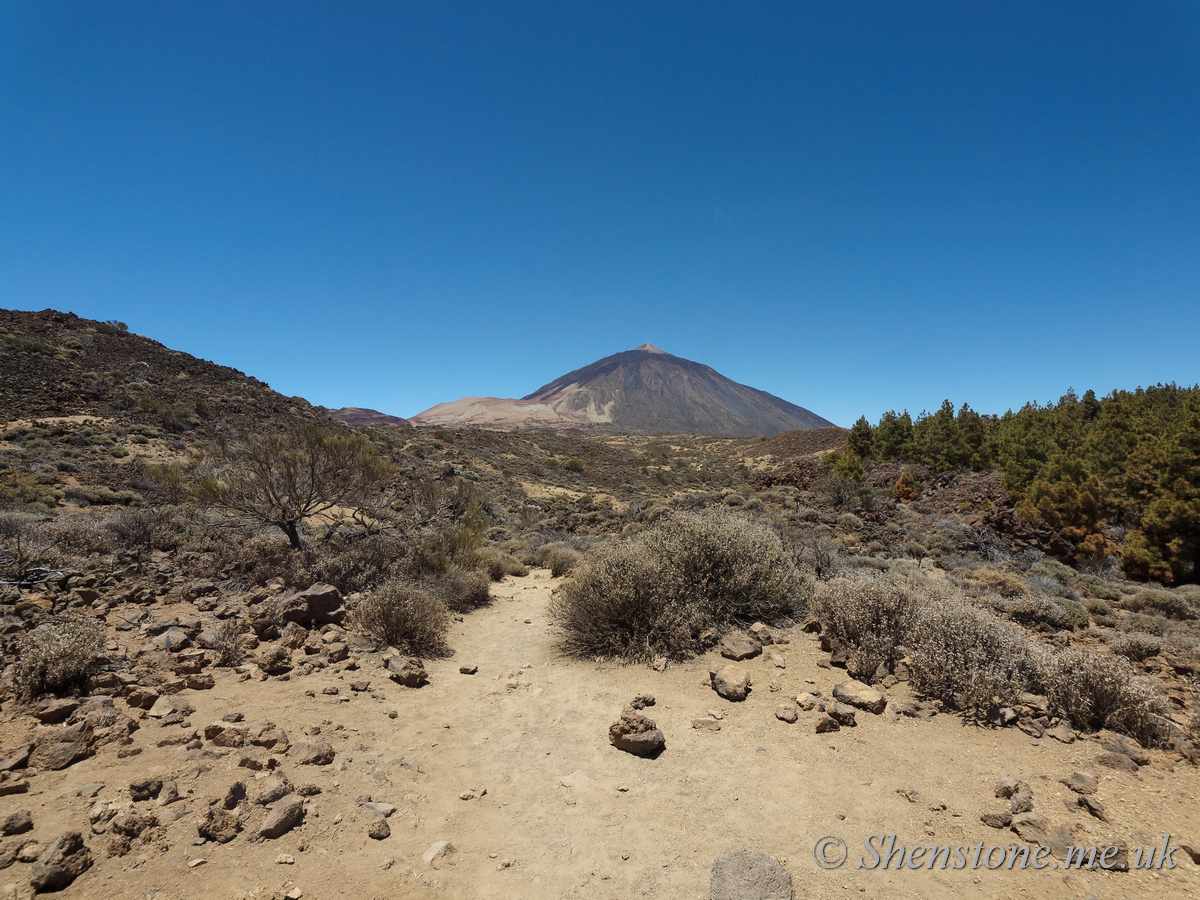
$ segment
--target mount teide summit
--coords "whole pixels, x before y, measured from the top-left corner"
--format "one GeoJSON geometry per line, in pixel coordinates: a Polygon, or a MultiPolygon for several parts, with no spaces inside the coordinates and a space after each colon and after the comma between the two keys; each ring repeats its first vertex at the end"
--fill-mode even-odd
{"type": "Polygon", "coordinates": [[[469,398],[438,405],[410,419],[414,425],[469,426],[500,429],[575,427],[607,427],[622,432],[701,434],[736,436],[772,435],[791,430],[809,430],[834,424],[810,411],[762,391],[733,381],[705,365],[676,357],[646,343],[631,351],[614,354],[558,378],[521,399],[469,398]]]}

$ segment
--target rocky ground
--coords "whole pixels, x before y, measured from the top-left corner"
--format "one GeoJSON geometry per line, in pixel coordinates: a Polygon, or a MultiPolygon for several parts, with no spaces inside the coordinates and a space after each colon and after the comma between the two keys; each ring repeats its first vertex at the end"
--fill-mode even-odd
{"type": "Polygon", "coordinates": [[[1084,737],[1042,714],[1037,696],[1012,711],[1011,727],[977,727],[911,696],[904,681],[867,689],[831,663],[818,633],[797,628],[732,638],[699,660],[659,668],[569,661],[557,655],[545,608],[558,581],[537,570],[493,586],[494,603],[456,621],[449,637],[454,655],[417,665],[375,648],[337,626],[339,599],[320,589],[294,598],[268,590],[227,597],[205,585],[161,597],[112,594],[105,610],[111,642],[129,666],[103,680],[91,697],[26,706],[9,701],[0,713],[0,882],[7,897],[31,897],[35,883],[77,898],[415,898],[708,897],[712,883],[727,897],[775,896],[789,874],[795,897],[1172,897],[1200,896],[1200,869],[1185,848],[1172,853],[1175,868],[1118,872],[1062,870],[1064,844],[1123,845],[1130,859],[1138,848],[1200,844],[1200,773],[1178,757],[1109,735],[1084,737]],[[1044,869],[859,869],[872,834],[909,846],[963,846],[1051,848],[1044,869]],[[216,666],[220,618],[237,615],[255,622],[262,639],[238,667],[216,666]],[[845,840],[850,860],[835,870],[817,866],[813,846],[826,835],[845,840]],[[743,849],[769,855],[782,869],[767,873],[749,856],[727,858],[713,877],[714,859],[743,849]]]}

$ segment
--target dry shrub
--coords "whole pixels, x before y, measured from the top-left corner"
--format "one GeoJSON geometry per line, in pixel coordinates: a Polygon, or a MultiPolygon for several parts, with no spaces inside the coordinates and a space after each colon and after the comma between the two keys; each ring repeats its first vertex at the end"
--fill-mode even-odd
{"type": "Polygon", "coordinates": [[[910,654],[909,665],[911,686],[921,694],[942,700],[952,707],[979,718],[987,719],[1001,706],[1015,703],[1020,693],[1038,687],[1039,649],[1025,634],[957,596],[946,595],[922,601],[912,619],[908,637],[910,654]]]}
{"type": "Polygon", "coordinates": [[[1034,596],[1026,596],[1011,604],[1002,605],[998,608],[1007,613],[1014,621],[1029,627],[1044,626],[1051,629],[1063,629],[1068,627],[1071,620],[1066,609],[1047,598],[1034,596]]]}
{"type": "Polygon", "coordinates": [[[115,551],[119,545],[103,520],[93,516],[66,513],[57,517],[52,521],[40,526],[42,534],[57,547],[81,555],[89,555],[93,553],[109,554],[115,551]]]}
{"type": "Polygon", "coordinates": [[[528,575],[528,568],[514,556],[502,552],[496,548],[488,547],[475,552],[470,561],[474,563],[474,567],[483,569],[493,581],[501,581],[506,575],[521,576],[528,575]]]}
{"type": "Polygon", "coordinates": [[[984,590],[993,592],[1007,598],[1021,598],[1028,597],[1030,593],[1027,587],[1021,579],[1015,575],[986,567],[982,567],[970,575],[970,580],[984,590]]]}
{"type": "Polygon", "coordinates": [[[490,580],[487,574],[479,569],[465,569],[456,565],[452,565],[431,584],[447,607],[454,612],[465,612],[489,604],[491,600],[489,589],[490,580]]]}
{"type": "Polygon", "coordinates": [[[577,551],[561,542],[551,542],[540,547],[533,553],[534,565],[550,569],[552,577],[560,577],[579,564],[581,557],[577,551]]]}
{"type": "Polygon", "coordinates": [[[1122,600],[1121,607],[1132,612],[1142,612],[1174,619],[1188,619],[1200,617],[1200,608],[1190,603],[1188,595],[1164,590],[1144,590],[1122,600]]]}
{"type": "Polygon", "coordinates": [[[430,590],[405,578],[392,578],[356,604],[351,613],[350,627],[386,645],[414,655],[428,657],[444,655],[447,651],[446,638],[451,614],[443,601],[430,590]]]}
{"type": "Polygon", "coordinates": [[[570,655],[593,657],[615,656],[631,660],[648,659],[658,655],[684,659],[702,651],[706,640],[734,622],[786,621],[802,611],[811,590],[811,580],[798,571],[776,535],[761,525],[715,509],[705,514],[677,513],[630,539],[591,551],[587,562],[551,600],[550,615],[560,630],[562,649],[570,655]]]}
{"type": "Polygon", "coordinates": [[[235,619],[226,619],[217,629],[212,648],[218,653],[217,666],[230,667],[240,664],[244,658],[245,653],[242,644],[242,629],[235,619]]]}
{"type": "Polygon", "coordinates": [[[890,669],[897,658],[897,648],[904,644],[910,620],[917,606],[918,590],[911,582],[893,574],[860,570],[817,585],[812,604],[812,612],[821,622],[827,634],[850,647],[852,652],[848,667],[858,673],[870,677],[882,664],[890,669]]]}
{"type": "Polygon", "coordinates": [[[1168,706],[1160,690],[1150,680],[1137,677],[1127,659],[1103,652],[1068,649],[1047,660],[1042,675],[1048,697],[1058,713],[1071,721],[1075,727],[1093,731],[1106,728],[1129,735],[1150,747],[1166,737],[1168,706]]]}
{"type": "Polygon", "coordinates": [[[88,677],[96,671],[102,660],[106,642],[105,628],[93,618],[71,616],[44,623],[23,637],[18,645],[16,665],[13,674],[13,684],[18,696],[35,697],[48,692],[57,695],[80,690],[88,677]]]}
{"type": "Polygon", "coordinates": [[[1158,655],[1164,649],[1164,642],[1161,638],[1138,633],[1119,634],[1108,641],[1108,647],[1116,654],[1124,657],[1133,662],[1140,662],[1150,657],[1158,655]]]}

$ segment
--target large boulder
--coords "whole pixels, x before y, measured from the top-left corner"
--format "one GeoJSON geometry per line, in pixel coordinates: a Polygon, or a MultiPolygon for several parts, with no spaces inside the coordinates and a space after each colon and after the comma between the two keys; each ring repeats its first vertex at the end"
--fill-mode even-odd
{"type": "Polygon", "coordinates": [[[302,624],[341,624],[346,615],[341,594],[336,587],[325,583],[317,583],[304,590],[278,600],[271,606],[271,612],[281,621],[302,624]]]}
{"type": "Polygon", "coordinates": [[[49,726],[38,728],[36,736],[35,747],[28,760],[28,764],[41,770],[61,770],[75,762],[91,755],[93,742],[92,730],[82,723],[69,726],[49,726]]]}
{"type": "Polygon", "coordinates": [[[882,693],[856,680],[848,680],[837,684],[833,689],[833,696],[838,701],[875,714],[881,714],[887,706],[887,700],[882,693]]]}
{"type": "Polygon", "coordinates": [[[794,900],[792,880],[790,873],[770,856],[761,852],[742,850],[724,854],[714,861],[710,877],[710,900],[794,900]]]}
{"type": "Polygon", "coordinates": [[[724,635],[719,643],[721,655],[729,660],[740,661],[754,657],[762,653],[762,643],[757,637],[736,629],[724,635]]]}

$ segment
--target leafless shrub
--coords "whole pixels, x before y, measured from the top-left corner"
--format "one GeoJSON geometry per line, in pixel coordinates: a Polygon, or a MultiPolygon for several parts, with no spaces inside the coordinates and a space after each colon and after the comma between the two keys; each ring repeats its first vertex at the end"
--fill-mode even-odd
{"type": "Polygon", "coordinates": [[[1058,712],[1078,727],[1092,731],[1106,728],[1132,736],[1151,747],[1164,739],[1169,708],[1160,690],[1150,680],[1137,677],[1128,660],[1106,652],[1066,649],[1048,660],[1042,674],[1050,701],[1058,712]]]}
{"type": "Polygon", "coordinates": [[[106,638],[103,626],[93,619],[84,617],[66,617],[40,625],[23,637],[18,645],[17,660],[13,675],[13,684],[18,695],[30,698],[46,693],[58,695],[79,690],[90,675],[97,670],[105,648],[106,638]]]}
{"type": "Polygon", "coordinates": [[[821,622],[828,634],[852,648],[850,667],[860,674],[873,674],[881,664],[890,668],[897,658],[897,648],[903,646],[910,620],[916,608],[918,591],[912,583],[896,575],[861,570],[817,585],[811,611],[821,622]]]}
{"type": "Polygon", "coordinates": [[[45,523],[40,529],[46,538],[56,546],[76,554],[87,555],[94,553],[109,554],[118,549],[118,544],[113,535],[105,526],[104,521],[96,517],[85,515],[68,513],[56,517],[53,521],[45,523]]]}
{"type": "Polygon", "coordinates": [[[241,642],[243,631],[235,619],[227,619],[218,627],[213,644],[213,648],[218,653],[217,666],[232,667],[242,662],[245,654],[241,642]]]}
{"type": "Polygon", "coordinates": [[[562,542],[553,542],[539,547],[533,554],[534,564],[551,570],[552,577],[560,577],[579,564],[581,557],[579,553],[562,542]]]}
{"type": "Polygon", "coordinates": [[[988,719],[1000,706],[1014,703],[1022,692],[1036,687],[1040,666],[1037,646],[1023,633],[956,595],[944,594],[923,600],[911,621],[908,638],[910,654],[910,685],[921,694],[943,700],[951,706],[977,718],[988,719]]]}
{"type": "Polygon", "coordinates": [[[54,581],[72,570],[71,560],[62,551],[57,536],[49,532],[44,524],[27,515],[16,513],[0,514],[0,587],[7,586],[25,588],[54,581]]]}
{"type": "Polygon", "coordinates": [[[478,567],[487,572],[492,581],[501,581],[506,575],[523,576],[528,575],[528,569],[520,560],[493,547],[487,547],[475,552],[471,561],[478,567]]]}
{"type": "Polygon", "coordinates": [[[450,612],[440,598],[425,588],[405,578],[392,578],[356,604],[350,616],[351,627],[377,640],[381,643],[415,655],[429,657],[442,655],[447,652],[446,637],[450,620],[450,612]]]}
{"type": "Polygon", "coordinates": [[[705,640],[734,621],[786,621],[803,609],[812,590],[811,581],[798,571],[776,535],[767,528],[724,511],[711,510],[706,513],[677,513],[631,539],[591,551],[585,564],[551,601],[550,615],[562,633],[562,647],[568,654],[592,657],[614,656],[635,660],[661,655],[683,659],[703,650],[705,640]]]}
{"type": "Polygon", "coordinates": [[[490,603],[489,578],[486,573],[478,569],[465,569],[453,564],[432,583],[438,594],[449,609],[455,612],[466,612],[490,603]]]}
{"type": "Polygon", "coordinates": [[[1113,653],[1126,658],[1133,662],[1140,662],[1150,657],[1158,655],[1164,649],[1164,641],[1157,637],[1136,633],[1120,634],[1107,642],[1113,653]]]}

